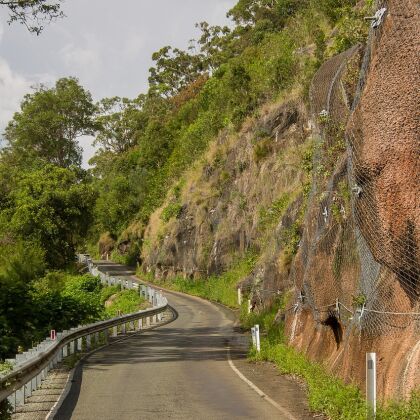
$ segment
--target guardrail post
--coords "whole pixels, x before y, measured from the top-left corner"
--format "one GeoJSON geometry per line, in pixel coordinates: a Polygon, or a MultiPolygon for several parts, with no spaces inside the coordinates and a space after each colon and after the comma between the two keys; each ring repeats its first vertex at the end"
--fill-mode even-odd
{"type": "Polygon", "coordinates": [[[86,348],[88,352],[91,348],[91,335],[89,334],[87,335],[86,336],[86,348]]]}
{"type": "Polygon", "coordinates": [[[37,388],[37,382],[36,377],[35,377],[31,379],[31,390],[32,392],[36,390],[37,388]]]}
{"type": "Polygon", "coordinates": [[[376,418],[376,353],[366,353],[366,388],[367,410],[367,419],[371,420],[376,418]]]}
{"type": "Polygon", "coordinates": [[[142,330],[143,326],[143,319],[140,318],[138,321],[138,329],[141,330],[142,330]]]}
{"type": "Polygon", "coordinates": [[[248,309],[248,314],[252,313],[251,312],[252,305],[251,304],[251,300],[248,300],[248,306],[247,311],[248,309]]]}
{"type": "Polygon", "coordinates": [[[29,382],[24,385],[25,389],[25,395],[26,397],[30,397],[32,395],[31,382],[30,380],[29,382]]]}
{"type": "Polygon", "coordinates": [[[75,342],[73,341],[71,341],[69,345],[70,351],[69,349],[69,353],[70,355],[74,354],[75,350],[75,342]]]}
{"type": "Polygon", "coordinates": [[[115,325],[112,329],[112,337],[117,337],[118,333],[118,327],[116,326],[115,325]]]}
{"type": "Polygon", "coordinates": [[[67,344],[63,346],[62,350],[62,354],[63,358],[66,358],[68,355],[68,344],[67,344]]]}
{"type": "Polygon", "coordinates": [[[99,339],[99,332],[95,332],[94,336],[95,338],[95,346],[98,346],[100,340],[99,339]]]}
{"type": "Polygon", "coordinates": [[[77,351],[81,352],[83,348],[82,346],[83,342],[82,338],[81,337],[77,339],[77,351]]]}
{"type": "Polygon", "coordinates": [[[14,393],[12,394],[8,397],[7,398],[7,399],[12,407],[14,413],[16,410],[16,394],[14,393]]]}
{"type": "Polygon", "coordinates": [[[260,352],[260,335],[259,324],[255,325],[255,332],[256,344],[256,348],[257,352],[260,352]]]}
{"type": "Polygon", "coordinates": [[[109,331],[110,330],[106,329],[103,331],[104,343],[107,344],[108,344],[109,338],[109,331]]]}
{"type": "Polygon", "coordinates": [[[62,354],[62,349],[59,349],[57,353],[57,363],[60,363],[62,360],[63,359],[62,354]]]}
{"type": "Polygon", "coordinates": [[[126,324],[124,323],[122,324],[121,325],[121,332],[122,334],[126,334],[126,324]]]}
{"type": "Polygon", "coordinates": [[[41,374],[38,374],[36,377],[36,388],[37,390],[40,386],[42,382],[41,374]]]}
{"type": "Polygon", "coordinates": [[[19,406],[24,405],[25,401],[25,388],[23,385],[23,387],[16,391],[15,394],[15,400],[16,406],[19,406]]]}

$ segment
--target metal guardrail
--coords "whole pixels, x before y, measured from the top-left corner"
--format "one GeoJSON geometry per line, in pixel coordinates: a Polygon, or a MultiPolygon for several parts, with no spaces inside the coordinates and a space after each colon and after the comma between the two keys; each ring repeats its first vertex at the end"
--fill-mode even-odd
{"type": "Polygon", "coordinates": [[[160,322],[162,318],[162,314],[168,307],[167,299],[160,292],[149,286],[141,284],[130,278],[111,276],[107,273],[100,272],[88,255],[81,253],[78,257],[78,261],[86,264],[91,274],[100,277],[102,283],[109,285],[120,285],[124,289],[135,289],[152,304],[152,308],[106,320],[74,328],[70,330],[57,333],[55,340],[48,338],[35,347],[21,354],[17,354],[14,359],[7,360],[14,366],[10,372],[0,376],[0,402],[7,398],[14,409],[24,404],[27,397],[31,396],[33,391],[39,388],[43,379],[45,379],[49,371],[62,361],[66,357],[83,350],[90,351],[96,345],[108,342],[109,335],[118,336],[118,326],[123,334],[128,330],[140,330],[145,326],[160,322]]]}

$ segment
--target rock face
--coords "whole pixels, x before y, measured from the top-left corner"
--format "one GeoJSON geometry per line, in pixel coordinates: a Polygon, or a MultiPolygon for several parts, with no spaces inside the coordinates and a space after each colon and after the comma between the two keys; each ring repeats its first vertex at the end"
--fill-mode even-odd
{"type": "MultiPolygon", "coordinates": [[[[338,62],[347,60],[347,68],[357,59],[357,52],[351,49],[352,58],[348,59],[345,54],[326,63],[316,75],[312,89],[314,109],[317,113],[321,106],[329,110],[328,121],[321,125],[324,143],[331,145],[334,141],[329,125],[342,124],[346,125],[347,151],[347,167],[342,175],[340,165],[335,165],[333,176],[327,184],[318,179],[313,188],[313,198],[318,197],[321,205],[317,206],[317,199],[312,199],[308,209],[302,248],[295,259],[294,276],[299,310],[286,316],[290,343],[315,359],[324,362],[334,371],[349,381],[364,383],[364,352],[377,351],[380,362],[378,384],[382,396],[407,396],[412,389],[419,385],[420,377],[419,290],[420,198],[419,95],[418,50],[419,11],[412,1],[388,1],[387,14],[382,25],[372,32],[364,57],[360,83],[353,110],[346,110],[344,94],[340,93],[339,84],[346,81],[346,70],[340,70],[338,62]],[[340,194],[339,182],[347,182],[347,189],[352,192],[350,203],[350,217],[343,218],[347,205],[342,203],[343,214],[334,222],[329,218],[340,194]],[[331,82],[327,90],[324,82],[330,78],[331,82]]],[[[324,147],[320,159],[323,164],[328,150],[324,147]]]]}
{"type": "Polygon", "coordinates": [[[142,254],[143,270],[162,278],[181,276],[195,281],[225,271],[235,259],[251,252],[259,256],[257,266],[244,282],[257,309],[272,302],[273,291],[293,291],[284,314],[289,343],[346,380],[364,386],[366,351],[375,351],[378,355],[378,389],[383,397],[407,397],[412,389],[420,385],[419,247],[420,243],[420,118],[418,57],[419,49],[419,9],[413,0],[389,0],[382,26],[372,31],[366,48],[357,46],[331,59],[320,68],[312,83],[310,112],[293,95],[277,105],[264,108],[257,117],[245,123],[239,134],[223,132],[205,156],[170,193],[164,206],[153,214],[145,232],[142,254]]]}
{"type": "Polygon", "coordinates": [[[309,135],[306,112],[303,106],[292,100],[264,110],[257,120],[249,121],[239,135],[222,134],[205,157],[187,176],[187,183],[182,186],[182,197],[172,191],[166,206],[181,204],[178,217],[165,224],[162,218],[165,207],[153,215],[146,230],[142,258],[145,271],[152,269],[159,278],[179,275],[192,279],[220,273],[228,268],[234,259],[251,251],[260,252],[264,246],[262,242],[269,236],[267,223],[272,229],[279,221],[264,212],[270,211],[285,212],[291,203],[300,198],[304,173],[300,165],[302,151],[308,147],[309,135]],[[283,200],[281,209],[270,209],[271,205],[279,199],[283,200]],[[290,155],[287,163],[280,158],[285,153],[290,155]]]}

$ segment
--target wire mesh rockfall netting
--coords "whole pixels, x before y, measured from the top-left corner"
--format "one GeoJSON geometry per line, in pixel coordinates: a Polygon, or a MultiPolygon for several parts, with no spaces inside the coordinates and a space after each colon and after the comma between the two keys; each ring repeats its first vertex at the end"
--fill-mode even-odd
{"type": "MultiPolygon", "coordinates": [[[[298,306],[310,308],[316,321],[323,322],[333,315],[346,325],[356,325],[367,338],[398,332],[412,325],[418,328],[420,319],[419,298],[420,289],[419,280],[420,271],[418,226],[408,212],[389,211],[390,203],[394,196],[392,191],[386,194],[381,189],[380,155],[372,158],[374,151],[367,151],[366,140],[360,120],[352,118],[347,126],[352,111],[350,107],[352,101],[347,93],[352,66],[360,66],[362,51],[359,45],[327,61],[315,75],[311,88],[310,95],[313,117],[317,121],[315,129],[316,144],[313,162],[314,170],[313,182],[304,223],[304,230],[298,253],[292,269],[292,274],[297,292],[295,310],[298,306]]],[[[367,47],[363,52],[362,75],[354,103],[360,99],[370,63],[373,45],[379,42],[380,30],[371,33],[367,47]]],[[[419,192],[414,183],[408,194],[412,194],[411,206],[419,212],[419,192]]],[[[397,172],[403,169],[395,165],[390,169],[397,172]]],[[[392,161],[395,156],[381,156],[392,161]]]]}

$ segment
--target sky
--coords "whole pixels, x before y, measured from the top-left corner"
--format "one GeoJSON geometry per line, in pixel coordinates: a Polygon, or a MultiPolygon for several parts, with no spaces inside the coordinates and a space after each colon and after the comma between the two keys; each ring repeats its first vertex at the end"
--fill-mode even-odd
{"type": "MultiPolygon", "coordinates": [[[[196,22],[206,21],[213,25],[228,24],[226,13],[238,0],[64,0],[62,7],[66,17],[46,26],[40,37],[29,33],[24,26],[16,23],[9,26],[7,9],[0,5],[0,134],[19,107],[20,102],[25,94],[31,92],[33,87],[41,83],[52,86],[59,77],[76,76],[85,88],[91,92],[95,101],[104,97],[117,96],[134,97],[147,90],[148,69],[152,66],[151,54],[166,45],[187,49],[189,40],[197,37],[196,22]]],[[[91,145],[92,138],[84,137],[79,141],[84,150],[83,160],[85,168],[95,149],[91,145]]]]}

